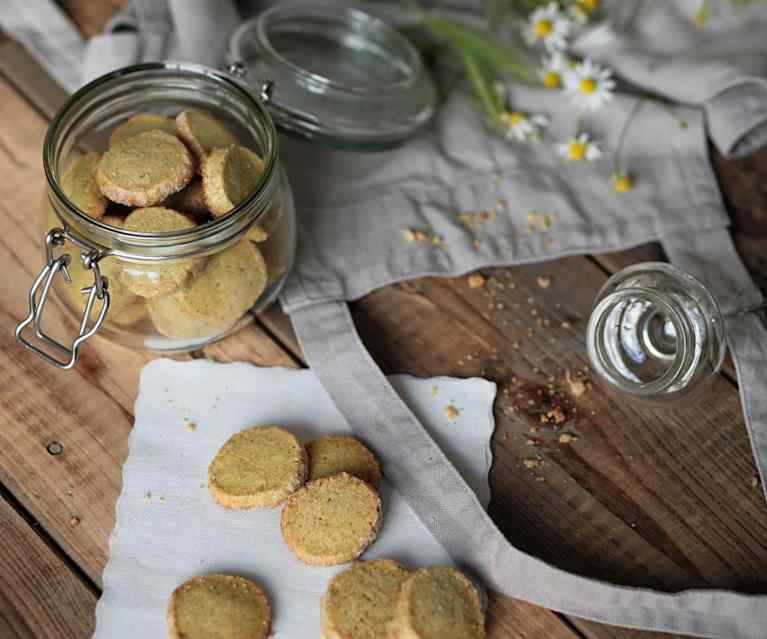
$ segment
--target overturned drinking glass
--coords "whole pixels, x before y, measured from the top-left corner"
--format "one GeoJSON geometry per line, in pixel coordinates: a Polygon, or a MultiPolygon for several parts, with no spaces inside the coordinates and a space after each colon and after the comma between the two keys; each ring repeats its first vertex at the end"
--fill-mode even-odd
{"type": "Polygon", "coordinates": [[[765,308],[766,303],[724,314],[711,291],[699,280],[667,263],[648,262],[630,266],[613,275],[599,291],[587,328],[587,347],[590,360],[595,372],[616,390],[642,401],[662,405],[675,404],[696,394],[719,372],[727,351],[725,318],[765,308]]]}

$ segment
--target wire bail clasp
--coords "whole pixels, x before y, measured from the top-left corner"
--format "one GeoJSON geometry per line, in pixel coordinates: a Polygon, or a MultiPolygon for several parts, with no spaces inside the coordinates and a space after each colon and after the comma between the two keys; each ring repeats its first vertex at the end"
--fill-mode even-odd
{"type": "Polygon", "coordinates": [[[34,282],[29,293],[29,314],[17,327],[15,332],[16,338],[22,345],[58,368],[69,370],[75,366],[79,358],[79,351],[81,344],[98,332],[106,317],[110,302],[107,277],[102,276],[98,263],[104,256],[99,250],[91,250],[80,255],[84,268],[93,271],[94,281],[91,286],[83,288],[81,292],[87,297],[77,336],[70,347],[65,346],[45,333],[42,326],[43,313],[47,299],[57,274],[60,272],[68,286],[73,282],[68,266],[72,260],[68,252],[54,258],[54,248],[63,246],[69,236],[64,229],[54,228],[49,231],[45,238],[46,263],[34,282]],[[35,335],[41,344],[34,343],[24,336],[25,329],[32,324],[35,335]],[[91,316],[96,299],[103,303],[95,320],[91,323],[91,316]],[[48,351],[43,349],[41,345],[48,345],[52,350],[65,355],[63,359],[48,351]]]}

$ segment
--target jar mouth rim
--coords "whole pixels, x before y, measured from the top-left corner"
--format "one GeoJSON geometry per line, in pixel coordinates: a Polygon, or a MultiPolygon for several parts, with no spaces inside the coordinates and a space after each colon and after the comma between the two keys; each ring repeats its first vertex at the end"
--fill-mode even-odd
{"type": "Polygon", "coordinates": [[[624,392],[637,396],[651,396],[673,383],[683,371],[689,351],[691,337],[688,322],[681,313],[658,294],[641,288],[628,287],[611,293],[604,297],[593,310],[587,328],[587,347],[598,373],[607,379],[610,383],[624,392]],[[681,340],[681,347],[677,351],[671,364],[658,378],[648,382],[634,381],[620,374],[602,355],[602,350],[596,337],[599,323],[603,321],[605,310],[624,297],[642,296],[650,299],[668,314],[677,332],[677,338],[681,340]]]}
{"type": "Polygon", "coordinates": [[[299,2],[278,4],[258,14],[255,18],[246,21],[235,30],[230,39],[230,49],[233,54],[241,48],[239,41],[255,26],[259,46],[275,62],[288,69],[296,75],[310,81],[316,85],[322,85],[339,93],[360,94],[377,94],[400,91],[409,88],[421,74],[422,64],[420,56],[408,39],[380,18],[354,7],[339,7],[328,2],[319,1],[310,4],[299,2]],[[406,63],[407,71],[404,78],[385,84],[380,84],[375,87],[356,87],[310,70],[293,62],[280,53],[274,45],[269,33],[270,21],[286,13],[289,15],[297,13],[305,17],[329,17],[351,30],[355,24],[362,24],[371,28],[393,42],[407,57],[406,63]]]}
{"type": "MultiPolygon", "coordinates": [[[[71,95],[54,117],[48,127],[43,147],[43,165],[49,187],[71,215],[88,228],[94,228],[131,247],[144,248],[157,245],[158,239],[163,246],[173,246],[186,244],[221,233],[232,227],[236,227],[262,195],[265,189],[271,182],[276,171],[278,151],[277,133],[272,119],[264,105],[249,90],[225,73],[202,65],[192,63],[154,62],[125,66],[96,78],[71,95]],[[225,215],[204,224],[183,230],[159,233],[130,231],[106,224],[100,220],[88,215],[77,207],[64,192],[54,168],[55,164],[55,142],[69,110],[88,98],[96,95],[99,88],[121,78],[148,71],[183,72],[201,75],[224,84],[248,103],[266,129],[268,141],[264,149],[264,169],[250,194],[225,215]]],[[[268,207],[264,206],[253,219],[255,223],[268,207]]]]}

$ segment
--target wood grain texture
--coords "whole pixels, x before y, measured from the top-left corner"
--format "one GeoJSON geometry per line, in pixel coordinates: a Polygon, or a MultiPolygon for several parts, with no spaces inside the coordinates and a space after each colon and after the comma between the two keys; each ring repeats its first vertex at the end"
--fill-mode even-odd
{"type": "Polygon", "coordinates": [[[87,1],[79,0],[58,0],[63,9],[86,37],[100,33],[103,29],[107,21],[124,5],[126,0],[91,0],[87,1]]]}
{"type": "Polygon", "coordinates": [[[93,608],[97,597],[67,568],[65,563],[37,536],[33,530],[4,499],[0,498],[0,544],[3,550],[0,560],[0,636],[4,639],[85,639],[91,636],[94,628],[93,608]]]}

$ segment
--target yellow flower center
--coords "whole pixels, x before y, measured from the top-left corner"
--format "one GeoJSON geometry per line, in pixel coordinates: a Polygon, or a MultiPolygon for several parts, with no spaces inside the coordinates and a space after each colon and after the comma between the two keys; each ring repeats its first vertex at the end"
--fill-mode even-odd
{"type": "Polygon", "coordinates": [[[561,85],[561,77],[559,73],[552,71],[547,71],[543,76],[543,83],[546,88],[553,89],[559,88],[561,85]]]}
{"type": "Polygon", "coordinates": [[[550,34],[553,29],[553,25],[551,21],[547,19],[537,21],[534,28],[535,35],[539,38],[544,38],[550,34]]]}
{"type": "Polygon", "coordinates": [[[568,156],[570,160],[577,161],[581,160],[585,157],[586,151],[586,146],[584,143],[576,142],[570,142],[568,148],[568,156]]]}
{"type": "Polygon", "coordinates": [[[597,83],[594,79],[590,78],[586,78],[580,81],[579,88],[580,92],[587,95],[592,94],[596,91],[597,87],[597,83]]]}
{"type": "Polygon", "coordinates": [[[615,190],[619,193],[627,193],[633,188],[633,184],[631,178],[625,174],[613,176],[613,185],[615,190]]]}
{"type": "Polygon", "coordinates": [[[526,118],[522,112],[515,112],[510,113],[508,117],[508,122],[510,126],[515,126],[521,123],[526,118]]]}
{"type": "Polygon", "coordinates": [[[588,13],[590,13],[596,10],[599,4],[599,0],[576,0],[579,7],[588,13]]]}

